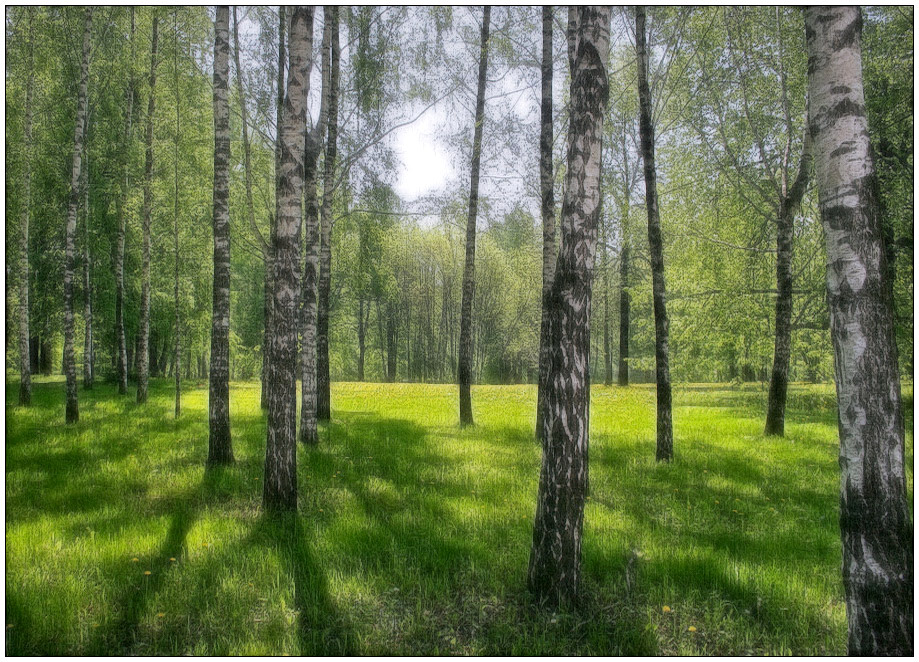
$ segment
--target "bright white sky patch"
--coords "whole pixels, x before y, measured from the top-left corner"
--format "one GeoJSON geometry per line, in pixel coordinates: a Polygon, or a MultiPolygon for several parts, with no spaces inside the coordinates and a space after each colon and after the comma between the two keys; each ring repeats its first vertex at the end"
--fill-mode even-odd
{"type": "Polygon", "coordinates": [[[415,122],[399,129],[392,134],[392,143],[402,164],[394,189],[405,202],[412,201],[423,195],[443,189],[446,183],[455,173],[448,153],[437,137],[437,129],[443,119],[436,107],[431,109],[415,122]]]}

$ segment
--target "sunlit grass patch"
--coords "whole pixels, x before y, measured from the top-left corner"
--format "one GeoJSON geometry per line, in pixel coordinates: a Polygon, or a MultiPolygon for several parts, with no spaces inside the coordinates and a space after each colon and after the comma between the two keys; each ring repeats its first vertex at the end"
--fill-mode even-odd
{"type": "MultiPolygon", "coordinates": [[[[763,437],[764,393],[709,384],[675,389],[676,462],[663,465],[654,462],[654,390],[648,386],[592,389],[590,495],[587,501],[583,549],[583,605],[557,613],[534,608],[524,590],[540,462],[540,448],[533,437],[535,386],[473,386],[474,428],[458,429],[457,387],[448,385],[342,383],[333,385],[333,422],[322,427],[318,449],[299,448],[300,515],[267,520],[260,511],[265,428],[257,383],[233,383],[231,397],[235,466],[207,473],[207,389],[187,385],[181,419],[173,421],[171,384],[154,380],[148,405],[141,407],[106,384],[81,394],[81,423],[63,426],[63,383],[37,379],[32,409],[15,406],[15,388],[8,388],[6,461],[7,653],[12,654],[691,654],[844,653],[845,618],[840,571],[836,421],[832,387],[792,385],[785,439],[763,437]]],[[[912,491],[912,435],[907,442],[908,483],[912,491]]],[[[907,388],[907,431],[912,429],[912,388],[907,388]]]]}

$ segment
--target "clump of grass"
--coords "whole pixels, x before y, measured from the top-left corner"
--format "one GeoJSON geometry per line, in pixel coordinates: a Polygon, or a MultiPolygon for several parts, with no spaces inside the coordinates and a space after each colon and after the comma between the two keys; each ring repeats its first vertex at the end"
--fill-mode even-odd
{"type": "MultiPolygon", "coordinates": [[[[231,385],[235,466],[206,473],[207,390],[187,384],[181,420],[173,421],[170,383],[152,381],[149,404],[140,407],[105,385],[81,394],[81,420],[76,426],[63,425],[63,383],[37,378],[31,409],[15,407],[16,388],[7,388],[6,503],[7,654],[543,654],[844,654],[845,616],[840,571],[836,418],[832,386],[792,386],[786,438],[762,437],[764,394],[715,385],[678,388],[675,395],[676,462],[663,466],[654,461],[654,397],[651,388],[593,388],[590,494],[585,517],[582,605],[556,613],[533,607],[524,588],[541,456],[532,435],[534,386],[473,387],[476,427],[459,430],[455,387],[439,385],[334,384],[333,421],[322,429],[319,448],[299,450],[300,514],[271,520],[259,512],[266,426],[255,382],[231,385]]],[[[912,434],[907,440],[908,485],[912,495],[912,434]]],[[[907,430],[911,430],[911,388],[906,394],[907,430]]]]}

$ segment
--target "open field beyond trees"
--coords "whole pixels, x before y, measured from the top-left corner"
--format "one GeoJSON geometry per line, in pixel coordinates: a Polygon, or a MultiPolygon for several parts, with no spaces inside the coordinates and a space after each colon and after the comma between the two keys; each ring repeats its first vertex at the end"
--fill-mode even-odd
{"type": "MultiPolygon", "coordinates": [[[[532,436],[536,386],[473,386],[476,427],[459,430],[455,385],[333,383],[333,417],[316,449],[298,448],[300,513],[269,519],[260,509],[266,432],[257,383],[233,383],[230,397],[236,465],[207,472],[207,383],[186,382],[182,418],[172,421],[173,391],[168,380],[152,380],[149,403],[141,407],[106,383],[81,393],[80,423],[63,425],[64,381],[37,377],[30,409],[16,406],[16,382],[6,384],[6,654],[745,654],[845,654],[846,619],[840,568],[838,440],[833,386],[792,385],[785,438],[762,436],[766,392],[757,386],[687,385],[674,390],[675,462],[654,462],[654,387],[592,387],[589,496],[585,517],[582,603],[561,613],[535,608],[525,591],[535,509],[541,450],[532,436]]],[[[904,387],[907,483],[912,503],[912,387],[904,387]]]]}

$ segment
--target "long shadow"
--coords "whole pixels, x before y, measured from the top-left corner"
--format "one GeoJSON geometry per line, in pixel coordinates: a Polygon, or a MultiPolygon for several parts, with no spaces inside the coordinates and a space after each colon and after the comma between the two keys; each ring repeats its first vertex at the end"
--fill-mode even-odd
{"type": "Polygon", "coordinates": [[[279,553],[287,571],[294,581],[294,600],[297,611],[297,636],[301,655],[350,655],[359,654],[358,643],[344,615],[339,612],[329,594],[327,578],[311,549],[307,533],[297,512],[279,515],[266,515],[260,518],[249,539],[251,543],[274,547],[279,553]]]}
{"type": "Polygon", "coordinates": [[[87,648],[89,654],[107,655],[118,654],[136,654],[140,624],[149,603],[156,597],[170,573],[181,561],[186,550],[186,538],[202,507],[217,496],[226,470],[221,467],[206,471],[200,485],[174,500],[168,532],[159,549],[154,553],[137,557],[137,561],[121,560],[110,570],[114,575],[131,577],[114,603],[114,610],[118,617],[101,629],[87,648]]]}

